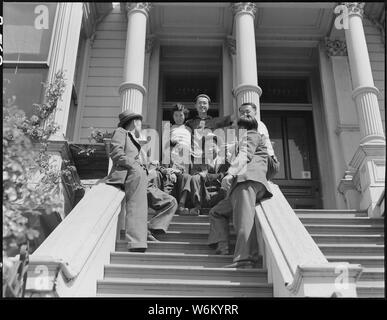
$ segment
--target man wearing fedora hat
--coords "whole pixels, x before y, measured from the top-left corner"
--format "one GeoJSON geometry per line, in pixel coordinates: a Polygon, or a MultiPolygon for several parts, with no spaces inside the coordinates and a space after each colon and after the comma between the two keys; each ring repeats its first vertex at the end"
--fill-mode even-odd
{"type": "Polygon", "coordinates": [[[110,156],[113,162],[113,166],[109,174],[105,183],[121,187],[125,192],[125,238],[128,242],[128,250],[136,252],[145,252],[147,245],[147,240],[156,241],[152,232],[165,232],[177,208],[177,203],[174,198],[154,186],[154,185],[148,178],[148,171],[140,156],[141,150],[141,145],[139,140],[142,123],[142,115],[126,110],[119,114],[119,120],[118,127],[114,132],[111,141],[111,149],[110,156]],[[147,222],[148,212],[148,206],[156,210],[156,213],[149,222],[147,222]]]}

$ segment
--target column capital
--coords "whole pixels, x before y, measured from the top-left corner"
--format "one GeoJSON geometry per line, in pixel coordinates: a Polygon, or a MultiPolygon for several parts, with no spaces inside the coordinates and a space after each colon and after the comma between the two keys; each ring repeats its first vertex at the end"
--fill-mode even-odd
{"type": "Polygon", "coordinates": [[[225,41],[228,51],[231,56],[236,55],[236,39],[230,36],[227,36],[225,41]]]}
{"type": "Polygon", "coordinates": [[[234,15],[242,14],[249,14],[253,16],[254,19],[255,15],[255,14],[257,10],[257,7],[255,3],[251,2],[238,2],[233,4],[232,3],[231,7],[233,11],[234,15]]]}
{"type": "Polygon", "coordinates": [[[362,19],[364,12],[364,10],[365,2],[341,2],[340,4],[345,6],[347,7],[349,16],[352,15],[357,15],[361,17],[362,19]]]}
{"type": "Polygon", "coordinates": [[[325,45],[326,51],[328,56],[348,56],[346,42],[341,40],[332,40],[326,37],[325,40],[325,45]]]}
{"type": "Polygon", "coordinates": [[[129,2],[125,4],[125,7],[128,15],[133,12],[140,12],[146,15],[147,18],[149,14],[149,13],[153,6],[153,4],[149,2],[129,2]]]}

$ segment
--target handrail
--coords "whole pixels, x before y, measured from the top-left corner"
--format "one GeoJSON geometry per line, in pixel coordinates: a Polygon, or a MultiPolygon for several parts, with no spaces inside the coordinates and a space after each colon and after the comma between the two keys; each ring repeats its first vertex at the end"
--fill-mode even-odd
{"type": "Polygon", "coordinates": [[[376,205],[380,208],[380,216],[383,216],[384,218],[385,210],[384,204],[385,200],[385,189],[384,187],[383,191],[380,196],[378,200],[376,205]]]}
{"type": "MultiPolygon", "coordinates": [[[[69,214],[45,240],[30,257],[30,264],[39,265],[57,264],[65,282],[68,283],[77,279],[87,263],[97,254],[96,251],[100,250],[99,246],[105,241],[106,233],[114,229],[114,237],[109,236],[110,246],[114,247],[116,226],[111,226],[117,219],[121,209],[121,203],[124,197],[124,192],[116,187],[100,183],[90,189],[76,206],[69,214]]],[[[111,252],[106,252],[105,257],[111,252]]],[[[111,250],[107,248],[103,250],[111,250]]]]}
{"type": "Polygon", "coordinates": [[[259,237],[263,238],[264,247],[262,251],[266,265],[272,280],[275,296],[356,296],[356,283],[362,271],[360,266],[347,263],[330,263],[325,257],[285,198],[277,185],[269,182],[273,197],[263,201],[256,207],[256,221],[261,233],[259,237]],[[339,274],[344,267],[347,273],[346,288],[337,285],[339,274]],[[322,280],[326,285],[321,287],[322,280]]]}
{"type": "Polygon", "coordinates": [[[270,183],[271,190],[273,194],[272,198],[261,202],[259,206],[263,213],[277,243],[292,274],[295,275],[298,265],[311,264],[320,264],[328,262],[324,255],[312,238],[287,201],[277,185],[270,183]]]}

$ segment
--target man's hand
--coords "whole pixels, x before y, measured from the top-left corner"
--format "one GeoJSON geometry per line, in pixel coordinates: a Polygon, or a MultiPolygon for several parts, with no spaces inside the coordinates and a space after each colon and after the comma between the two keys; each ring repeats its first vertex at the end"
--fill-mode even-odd
{"type": "Polygon", "coordinates": [[[228,174],[222,179],[221,186],[222,188],[226,190],[230,190],[228,189],[230,188],[234,177],[232,175],[228,174]]]}
{"type": "Polygon", "coordinates": [[[207,176],[208,170],[203,170],[205,171],[202,171],[198,174],[202,177],[205,178],[207,176]]]}

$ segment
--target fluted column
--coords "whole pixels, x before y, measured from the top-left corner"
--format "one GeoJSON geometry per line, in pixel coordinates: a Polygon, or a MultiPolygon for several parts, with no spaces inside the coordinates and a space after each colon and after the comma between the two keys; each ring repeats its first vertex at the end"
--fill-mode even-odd
{"type": "Polygon", "coordinates": [[[235,17],[236,58],[237,80],[236,85],[233,91],[238,107],[243,103],[248,102],[254,102],[258,108],[257,117],[260,121],[259,100],[262,91],[258,84],[256,57],[255,33],[254,28],[254,21],[256,9],[256,4],[249,2],[240,2],[232,5],[232,7],[235,17]]]}
{"type": "Polygon", "coordinates": [[[384,143],[385,140],[378,101],[379,90],[375,87],[373,79],[370,61],[368,52],[362,20],[364,3],[356,2],[345,2],[344,4],[348,10],[348,24],[349,28],[345,29],[345,34],[353,86],[353,92],[352,96],[356,104],[358,111],[360,126],[361,143],[384,143]]]}
{"type": "Polygon", "coordinates": [[[373,217],[380,216],[381,212],[379,204],[379,200],[385,188],[385,136],[383,130],[380,112],[377,98],[379,94],[379,90],[374,85],[371,66],[366,41],[362,22],[364,3],[356,2],[345,2],[340,5],[346,7],[343,14],[347,14],[348,20],[348,28],[345,28],[345,35],[353,88],[352,97],[356,105],[358,113],[360,129],[360,143],[356,151],[349,164],[351,173],[347,172],[338,189],[348,189],[348,181],[352,180],[354,189],[360,193],[359,210],[367,210],[369,216],[373,217]]]}
{"type": "Polygon", "coordinates": [[[126,7],[128,19],[127,35],[123,77],[123,82],[118,89],[121,96],[121,101],[122,111],[127,110],[142,114],[142,109],[143,99],[147,89],[143,86],[144,72],[145,52],[146,34],[146,30],[148,15],[151,8],[151,4],[146,2],[142,3],[126,3],[126,7]]]}

